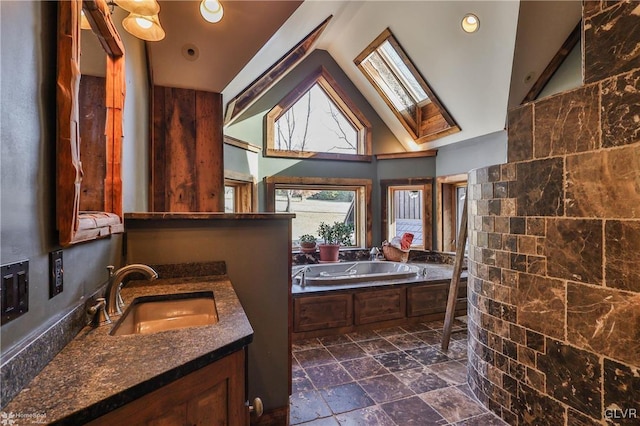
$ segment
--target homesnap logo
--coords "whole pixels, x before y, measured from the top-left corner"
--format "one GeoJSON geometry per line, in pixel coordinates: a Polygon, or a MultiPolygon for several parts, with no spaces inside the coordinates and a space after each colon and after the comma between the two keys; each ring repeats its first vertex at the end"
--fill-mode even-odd
{"type": "Polygon", "coordinates": [[[634,419],[638,418],[638,410],[634,408],[629,408],[625,409],[605,409],[605,419],[634,419]]]}
{"type": "Polygon", "coordinates": [[[20,420],[28,420],[30,424],[42,424],[46,423],[46,414],[42,413],[0,412],[0,425],[5,426],[16,426],[22,423],[20,420]]]}
{"type": "Polygon", "coordinates": [[[11,412],[8,413],[4,412],[0,412],[0,424],[4,426],[5,425],[14,425],[16,421],[16,417],[15,413],[11,412]]]}

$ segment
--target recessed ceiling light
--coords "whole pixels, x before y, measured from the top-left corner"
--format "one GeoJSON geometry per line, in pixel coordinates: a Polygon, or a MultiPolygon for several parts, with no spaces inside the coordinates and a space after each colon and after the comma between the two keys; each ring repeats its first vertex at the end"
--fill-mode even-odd
{"type": "Polygon", "coordinates": [[[203,0],[200,4],[200,11],[203,18],[207,21],[211,23],[217,23],[222,19],[224,12],[222,5],[219,0],[203,0]]]}
{"type": "Polygon", "coordinates": [[[475,14],[468,13],[464,17],[461,23],[462,28],[465,32],[469,33],[473,33],[479,30],[480,23],[479,18],[475,14]]]}

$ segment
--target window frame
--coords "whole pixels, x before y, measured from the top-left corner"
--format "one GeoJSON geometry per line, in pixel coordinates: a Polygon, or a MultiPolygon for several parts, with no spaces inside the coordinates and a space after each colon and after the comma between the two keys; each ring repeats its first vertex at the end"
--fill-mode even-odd
{"type": "Polygon", "coordinates": [[[321,67],[306,78],[276,105],[268,112],[266,120],[266,148],[263,156],[270,157],[275,157],[313,159],[328,159],[335,160],[372,162],[371,124],[369,121],[324,67],[321,67]],[[309,91],[316,83],[334,103],[357,130],[358,136],[358,154],[331,153],[308,151],[282,150],[275,147],[275,122],[281,117],[309,91]]]}
{"type": "MultiPolygon", "coordinates": [[[[389,235],[390,224],[389,223],[389,216],[391,212],[390,204],[393,199],[391,195],[392,190],[397,189],[418,188],[423,191],[423,209],[422,213],[423,221],[423,250],[431,250],[433,246],[433,178],[407,178],[405,179],[385,179],[380,181],[381,193],[381,234],[383,240],[389,240],[394,237],[389,235]]],[[[418,249],[418,246],[411,248],[418,249]]]]}
{"type": "MultiPolygon", "coordinates": [[[[422,144],[460,131],[460,128],[433,91],[388,27],[354,59],[354,63],[376,90],[416,143],[422,144]],[[363,64],[366,59],[380,48],[387,40],[392,46],[427,96],[426,100],[415,103],[415,117],[407,117],[395,107],[393,102],[372,75],[368,73],[363,64]]],[[[413,93],[413,89],[404,83],[404,79],[394,72],[393,66],[388,65],[389,70],[407,93],[413,93]]]]}
{"type": "Polygon", "coordinates": [[[265,207],[267,212],[275,212],[275,200],[276,190],[281,189],[297,189],[328,190],[332,189],[341,190],[355,190],[357,199],[356,206],[356,224],[354,232],[355,245],[348,248],[366,248],[371,246],[372,242],[372,205],[371,201],[372,189],[372,181],[368,179],[340,178],[312,177],[301,177],[269,176],[264,178],[266,193],[265,207]]]}
{"type": "Polygon", "coordinates": [[[469,196],[468,187],[467,174],[457,174],[448,176],[438,177],[436,182],[438,195],[436,204],[438,225],[437,230],[438,250],[445,252],[455,252],[458,235],[457,228],[458,219],[457,202],[457,189],[461,187],[467,187],[467,196],[469,196]]]}
{"type": "Polygon", "coordinates": [[[230,186],[235,189],[234,200],[234,213],[249,213],[258,211],[258,201],[256,180],[254,176],[245,174],[238,172],[229,170],[225,170],[224,187],[230,186]]]}

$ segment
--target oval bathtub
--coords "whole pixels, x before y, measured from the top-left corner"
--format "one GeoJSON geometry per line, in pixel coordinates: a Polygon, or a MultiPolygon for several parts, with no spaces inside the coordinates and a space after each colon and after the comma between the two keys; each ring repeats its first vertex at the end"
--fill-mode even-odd
{"type": "Polygon", "coordinates": [[[358,262],[345,262],[322,264],[307,265],[299,268],[293,273],[293,283],[299,286],[304,278],[304,286],[326,286],[375,281],[381,281],[394,280],[411,277],[415,277],[424,269],[417,266],[404,263],[387,261],[360,261],[358,262]]]}

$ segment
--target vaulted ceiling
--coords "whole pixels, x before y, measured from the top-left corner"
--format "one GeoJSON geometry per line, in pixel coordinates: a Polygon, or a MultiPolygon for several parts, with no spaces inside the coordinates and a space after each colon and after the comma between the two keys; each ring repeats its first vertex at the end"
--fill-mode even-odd
{"type": "Polygon", "coordinates": [[[253,56],[259,51],[302,3],[302,1],[263,0],[257,1],[222,1],[224,8],[223,20],[215,24],[208,23],[199,14],[199,1],[159,1],[161,7],[159,17],[167,36],[161,41],[148,43],[153,73],[154,84],[172,87],[200,89],[220,93],[236,76],[253,56]],[[193,54],[189,55],[188,49],[192,49],[193,54]]]}
{"type": "Polygon", "coordinates": [[[580,2],[572,1],[506,1],[383,1],[265,1],[222,0],[226,12],[222,21],[216,24],[206,23],[198,13],[199,1],[161,1],[160,19],[167,35],[163,41],[149,44],[154,84],[222,92],[226,102],[238,94],[326,18],[334,16],[315,47],[327,50],[408,151],[434,148],[498,131],[504,128],[508,104],[525,95],[534,81],[524,83],[526,74],[540,75],[580,18],[580,2]],[[379,95],[353,63],[353,59],[388,26],[425,79],[460,126],[461,132],[420,146],[416,145],[379,95]],[[463,16],[470,12],[476,14],[481,22],[480,30],[473,34],[465,34],[459,26],[463,16]],[[186,53],[190,48],[195,54],[186,53]]]}

